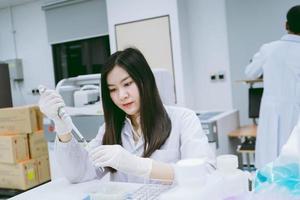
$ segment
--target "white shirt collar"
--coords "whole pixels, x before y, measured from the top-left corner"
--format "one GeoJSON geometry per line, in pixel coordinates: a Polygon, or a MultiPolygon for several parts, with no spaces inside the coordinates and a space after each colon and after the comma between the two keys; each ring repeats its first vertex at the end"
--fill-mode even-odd
{"type": "MultiPolygon", "coordinates": [[[[135,133],[131,120],[130,121],[129,117],[126,116],[125,119],[125,124],[124,131],[123,131],[126,136],[131,137],[132,137],[133,140],[133,134],[135,133]]],[[[142,134],[137,143],[137,145],[140,143],[144,144],[144,139],[143,134],[142,134]]]]}
{"type": "Polygon", "coordinates": [[[300,36],[299,35],[291,34],[287,34],[283,36],[282,36],[281,40],[284,41],[299,42],[300,42],[300,36]]]}

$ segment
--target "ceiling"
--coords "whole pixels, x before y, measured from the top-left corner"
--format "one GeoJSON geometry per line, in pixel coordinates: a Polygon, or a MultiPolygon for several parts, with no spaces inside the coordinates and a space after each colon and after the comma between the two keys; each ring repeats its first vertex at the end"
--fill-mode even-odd
{"type": "Polygon", "coordinates": [[[13,6],[23,4],[29,2],[34,1],[36,0],[0,0],[0,9],[5,8],[11,6],[13,6]]]}

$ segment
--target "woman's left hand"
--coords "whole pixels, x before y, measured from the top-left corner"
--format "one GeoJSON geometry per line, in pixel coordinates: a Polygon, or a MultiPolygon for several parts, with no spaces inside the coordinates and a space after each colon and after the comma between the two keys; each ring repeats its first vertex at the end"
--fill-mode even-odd
{"type": "Polygon", "coordinates": [[[131,154],[122,147],[123,146],[117,145],[102,145],[98,147],[97,147],[90,152],[90,156],[92,161],[95,166],[104,167],[111,167],[115,169],[123,172],[126,173],[147,178],[149,178],[152,168],[152,160],[148,158],[142,158],[135,155],[131,154]]]}

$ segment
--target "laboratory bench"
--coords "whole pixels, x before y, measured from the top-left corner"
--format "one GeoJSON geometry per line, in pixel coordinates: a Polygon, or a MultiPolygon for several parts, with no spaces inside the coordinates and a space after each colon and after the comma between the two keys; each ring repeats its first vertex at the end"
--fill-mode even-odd
{"type": "Polygon", "coordinates": [[[34,187],[27,190],[13,189],[4,188],[0,188],[0,200],[5,200],[15,196],[23,193],[38,187],[44,184],[46,184],[50,182],[51,181],[47,181],[47,182],[40,184],[34,187]]]}
{"type": "Polygon", "coordinates": [[[98,194],[100,193],[106,197],[105,199],[115,198],[118,193],[121,195],[120,191],[127,194],[132,194],[137,191],[143,186],[147,186],[147,185],[135,183],[115,182],[110,182],[106,180],[102,180],[96,179],[86,182],[74,184],[70,183],[67,179],[63,178],[59,178],[50,182],[30,190],[20,194],[10,199],[11,200],[22,200],[26,199],[35,200],[54,200],[52,199],[61,200],[83,200],[88,199],[89,195],[94,194],[98,194]]]}

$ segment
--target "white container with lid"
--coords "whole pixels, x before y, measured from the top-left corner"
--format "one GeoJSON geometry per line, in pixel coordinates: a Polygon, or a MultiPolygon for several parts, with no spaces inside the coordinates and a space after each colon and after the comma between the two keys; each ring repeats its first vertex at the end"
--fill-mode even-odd
{"type": "Polygon", "coordinates": [[[249,187],[248,179],[249,177],[248,173],[238,169],[238,160],[237,156],[233,155],[222,155],[217,157],[217,169],[210,174],[206,170],[206,165],[204,160],[200,161],[196,159],[191,159],[179,161],[176,165],[175,175],[177,179],[178,183],[178,187],[175,188],[164,194],[162,194],[160,200],[178,200],[187,199],[191,200],[208,199],[213,200],[228,199],[236,197],[248,193],[249,187]]]}
{"type": "Polygon", "coordinates": [[[175,175],[178,186],[165,193],[161,195],[159,199],[162,200],[183,200],[181,199],[197,200],[200,198],[202,187],[203,189],[206,182],[207,171],[206,168],[206,163],[204,159],[185,159],[177,162],[175,168],[175,175]]]}
{"type": "Polygon", "coordinates": [[[241,195],[247,193],[249,190],[249,173],[243,171],[239,169],[238,168],[238,159],[236,155],[232,155],[229,154],[225,155],[221,155],[217,157],[217,170],[211,175],[210,180],[215,181],[215,185],[218,189],[218,196],[223,199],[241,195]]]}
{"type": "Polygon", "coordinates": [[[229,171],[234,170],[238,168],[238,159],[236,155],[226,154],[225,155],[221,155],[217,157],[217,168],[218,170],[229,171]]]}

